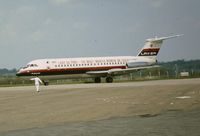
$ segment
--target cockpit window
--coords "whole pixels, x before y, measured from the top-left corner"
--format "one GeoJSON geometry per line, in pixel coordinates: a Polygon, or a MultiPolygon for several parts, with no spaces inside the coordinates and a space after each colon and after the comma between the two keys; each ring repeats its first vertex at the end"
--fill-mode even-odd
{"type": "Polygon", "coordinates": [[[36,64],[29,64],[24,68],[33,67],[38,67],[38,65],[36,64]]]}

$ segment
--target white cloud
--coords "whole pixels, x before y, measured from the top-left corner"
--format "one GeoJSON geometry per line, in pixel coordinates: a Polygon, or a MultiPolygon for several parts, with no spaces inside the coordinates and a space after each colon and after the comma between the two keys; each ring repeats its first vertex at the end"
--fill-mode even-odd
{"type": "Polygon", "coordinates": [[[7,11],[7,15],[1,15],[4,21],[0,22],[0,40],[1,44],[3,42],[11,46],[14,44],[18,44],[18,46],[23,46],[24,43],[38,42],[42,40],[44,37],[46,33],[41,31],[45,31],[46,30],[42,30],[44,25],[48,25],[53,21],[50,19],[45,19],[47,20],[43,19],[40,13],[39,15],[40,11],[39,13],[36,8],[32,6],[24,6],[24,5],[14,8],[8,12],[7,11]]]}
{"type": "Polygon", "coordinates": [[[52,4],[57,5],[61,5],[69,3],[73,1],[74,0],[49,0],[52,4]]]}

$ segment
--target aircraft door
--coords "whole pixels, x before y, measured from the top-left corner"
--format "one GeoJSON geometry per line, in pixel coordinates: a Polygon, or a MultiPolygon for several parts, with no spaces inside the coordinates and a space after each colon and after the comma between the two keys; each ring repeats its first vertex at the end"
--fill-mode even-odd
{"type": "Polygon", "coordinates": [[[46,69],[49,70],[51,69],[50,62],[51,61],[46,61],[46,69]]]}

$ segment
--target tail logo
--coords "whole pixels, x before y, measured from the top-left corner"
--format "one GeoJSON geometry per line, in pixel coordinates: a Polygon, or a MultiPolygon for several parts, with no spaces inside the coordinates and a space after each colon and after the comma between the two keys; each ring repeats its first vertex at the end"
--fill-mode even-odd
{"type": "Polygon", "coordinates": [[[140,56],[156,56],[158,54],[159,50],[159,48],[153,48],[155,49],[148,48],[150,49],[143,49],[139,55],[140,56]]]}
{"type": "Polygon", "coordinates": [[[154,58],[155,57],[156,57],[159,51],[164,40],[165,40],[178,37],[182,35],[173,35],[175,36],[162,37],[158,38],[158,37],[147,39],[144,46],[140,52],[139,51],[138,56],[145,56],[149,57],[149,56],[154,58]]]}

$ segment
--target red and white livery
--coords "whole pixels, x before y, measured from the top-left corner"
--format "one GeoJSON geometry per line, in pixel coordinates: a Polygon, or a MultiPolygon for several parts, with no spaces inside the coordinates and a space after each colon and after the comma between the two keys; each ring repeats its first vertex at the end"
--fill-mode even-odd
{"type": "Polygon", "coordinates": [[[124,56],[102,57],[92,57],[70,58],[60,58],[46,59],[42,59],[34,60],[30,62],[24,67],[19,70],[17,74],[17,76],[32,76],[53,75],[74,74],[86,74],[93,75],[95,78],[95,82],[100,84],[102,76],[103,77],[105,77],[107,83],[113,82],[113,76],[140,70],[143,69],[151,68],[156,67],[155,65],[157,61],[156,57],[159,51],[164,40],[172,38],[178,37],[181,35],[175,35],[173,36],[157,38],[147,39],[146,42],[144,46],[138,54],[137,56],[124,56]]]}

